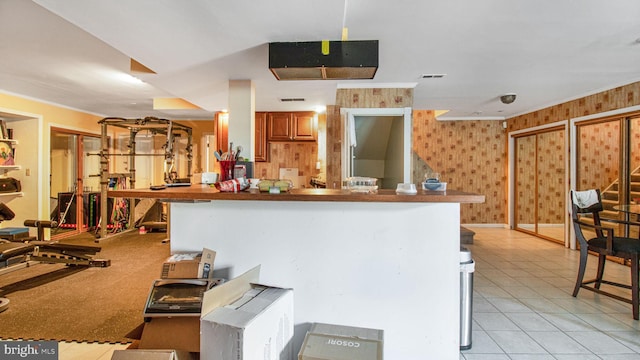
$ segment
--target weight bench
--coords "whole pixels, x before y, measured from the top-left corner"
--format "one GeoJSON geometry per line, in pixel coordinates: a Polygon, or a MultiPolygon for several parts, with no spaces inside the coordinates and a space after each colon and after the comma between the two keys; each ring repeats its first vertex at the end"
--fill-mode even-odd
{"type": "MultiPolygon", "coordinates": [[[[30,237],[28,228],[10,228],[0,229],[0,269],[7,268],[21,264],[26,264],[30,261],[37,261],[47,263],[62,263],[71,266],[110,267],[110,259],[95,259],[94,257],[102,248],[98,246],[92,246],[68,244],[44,240],[44,229],[57,227],[56,221],[25,220],[24,225],[37,228],[37,237],[30,237]]],[[[0,202],[0,222],[4,220],[11,220],[15,214],[4,204],[0,202]]],[[[0,296],[0,313],[8,308],[9,300],[0,296]]]]}

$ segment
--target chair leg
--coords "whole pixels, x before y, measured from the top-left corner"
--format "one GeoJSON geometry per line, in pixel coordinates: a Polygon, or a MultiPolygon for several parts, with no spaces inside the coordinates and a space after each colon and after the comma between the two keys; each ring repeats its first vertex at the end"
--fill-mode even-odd
{"type": "Polygon", "coordinates": [[[597,272],[596,281],[594,286],[596,289],[600,289],[601,282],[603,278],[604,270],[606,262],[606,255],[604,255],[600,254],[599,256],[597,272]]]}
{"type": "Polygon", "coordinates": [[[585,272],[588,253],[587,249],[581,247],[580,252],[580,258],[579,269],[578,273],[574,290],[572,296],[576,297],[582,284],[585,272]]]}
{"type": "Polygon", "coordinates": [[[639,299],[640,295],[639,290],[639,257],[636,253],[631,259],[632,263],[631,264],[631,276],[632,306],[633,318],[638,321],[639,318],[639,299]]]}

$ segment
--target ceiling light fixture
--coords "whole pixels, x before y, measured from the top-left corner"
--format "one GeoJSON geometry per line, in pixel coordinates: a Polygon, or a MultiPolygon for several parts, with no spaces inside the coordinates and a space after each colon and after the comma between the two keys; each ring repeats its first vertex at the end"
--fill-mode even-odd
{"type": "Polygon", "coordinates": [[[500,101],[505,104],[509,104],[513,103],[516,99],[516,96],[518,96],[514,93],[508,93],[510,94],[505,94],[501,96],[500,97],[500,101]]]}

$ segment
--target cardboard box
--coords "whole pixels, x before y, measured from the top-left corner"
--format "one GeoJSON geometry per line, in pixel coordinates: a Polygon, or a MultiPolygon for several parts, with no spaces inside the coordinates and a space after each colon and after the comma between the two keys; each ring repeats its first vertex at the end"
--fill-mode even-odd
{"type": "Polygon", "coordinates": [[[202,253],[198,254],[175,254],[173,255],[163,263],[161,275],[161,279],[182,278],[213,278],[213,273],[214,263],[216,252],[210,249],[204,248],[202,253]]]}
{"type": "Polygon", "coordinates": [[[306,335],[298,356],[298,360],[383,360],[383,330],[319,323],[315,323],[306,335]]]}
{"type": "Polygon", "coordinates": [[[292,340],[294,328],[293,307],[293,290],[257,284],[259,277],[259,266],[242,275],[221,285],[215,287],[205,293],[200,328],[200,359],[205,360],[224,360],[228,359],[247,360],[279,359],[288,360],[292,357],[292,340]]]}
{"type": "Polygon", "coordinates": [[[195,358],[190,354],[191,353],[173,350],[143,350],[136,349],[132,350],[114,350],[111,360],[191,360],[195,358]]]}
{"type": "Polygon", "coordinates": [[[176,350],[188,352],[200,352],[200,321],[199,317],[173,317],[171,318],[153,318],[148,322],[144,323],[138,346],[139,349],[155,349],[176,350]]]}

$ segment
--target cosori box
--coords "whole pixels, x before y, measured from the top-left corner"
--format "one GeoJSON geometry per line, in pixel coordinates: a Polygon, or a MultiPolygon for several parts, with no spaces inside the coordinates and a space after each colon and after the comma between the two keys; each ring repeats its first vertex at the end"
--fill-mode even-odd
{"type": "Polygon", "coordinates": [[[298,356],[298,360],[383,360],[383,330],[319,323],[314,323],[306,336],[298,356]]]}

